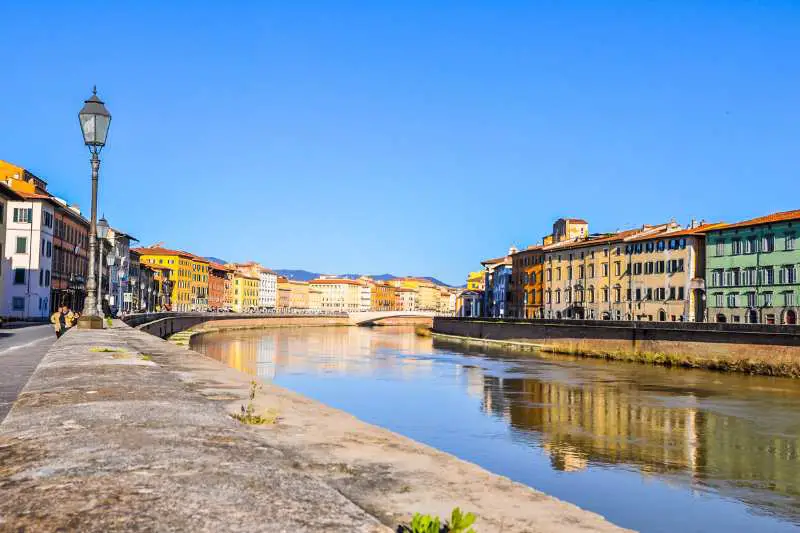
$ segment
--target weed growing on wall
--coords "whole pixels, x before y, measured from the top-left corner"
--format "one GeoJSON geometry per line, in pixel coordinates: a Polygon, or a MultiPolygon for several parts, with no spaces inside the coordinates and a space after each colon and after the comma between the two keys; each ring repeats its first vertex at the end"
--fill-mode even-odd
{"type": "Polygon", "coordinates": [[[472,513],[463,513],[457,506],[452,512],[449,521],[442,525],[440,518],[429,515],[423,515],[419,513],[415,513],[410,524],[398,526],[397,533],[477,533],[472,527],[477,517],[472,513]]]}
{"type": "Polygon", "coordinates": [[[278,420],[277,412],[273,410],[268,410],[262,415],[256,414],[253,403],[257,392],[263,388],[257,381],[253,380],[250,384],[249,399],[247,406],[241,405],[241,412],[230,414],[233,418],[243,423],[253,425],[257,425],[274,424],[278,420]]]}

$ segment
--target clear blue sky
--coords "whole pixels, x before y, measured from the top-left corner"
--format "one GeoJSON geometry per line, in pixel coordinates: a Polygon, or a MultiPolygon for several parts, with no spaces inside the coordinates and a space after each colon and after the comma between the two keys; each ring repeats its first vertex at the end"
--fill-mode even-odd
{"type": "Polygon", "coordinates": [[[230,260],[256,259],[274,268],[303,268],[319,271],[432,275],[456,284],[484,258],[503,254],[510,244],[535,244],[559,216],[583,217],[595,232],[672,219],[736,220],[800,206],[800,2],[571,2],[408,2],[384,2],[176,2],[164,7],[160,2],[5,2],[2,8],[0,157],[26,167],[48,180],[52,191],[89,208],[88,154],[81,143],[76,114],[95,82],[113,116],[108,148],[103,153],[100,206],[114,225],[139,237],[144,244],[156,242],[230,260]]]}

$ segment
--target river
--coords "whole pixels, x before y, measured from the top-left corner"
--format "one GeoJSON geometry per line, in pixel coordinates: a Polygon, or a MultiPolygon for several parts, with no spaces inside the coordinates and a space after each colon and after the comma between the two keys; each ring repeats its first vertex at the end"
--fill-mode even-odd
{"type": "Polygon", "coordinates": [[[780,532],[800,530],[800,383],[789,379],[727,374],[546,355],[517,355],[485,349],[479,350],[417,336],[409,327],[293,327],[203,334],[192,339],[192,348],[232,366],[350,413],[367,422],[382,426],[602,515],[616,524],[645,532],[780,532]]]}

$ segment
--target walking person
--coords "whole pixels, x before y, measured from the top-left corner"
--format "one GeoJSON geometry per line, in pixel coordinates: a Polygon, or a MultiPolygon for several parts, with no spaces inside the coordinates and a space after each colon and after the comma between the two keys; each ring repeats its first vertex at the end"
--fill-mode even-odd
{"type": "Polygon", "coordinates": [[[57,339],[61,337],[66,330],[66,306],[59,306],[55,312],[51,315],[50,320],[53,325],[56,335],[57,339]]]}

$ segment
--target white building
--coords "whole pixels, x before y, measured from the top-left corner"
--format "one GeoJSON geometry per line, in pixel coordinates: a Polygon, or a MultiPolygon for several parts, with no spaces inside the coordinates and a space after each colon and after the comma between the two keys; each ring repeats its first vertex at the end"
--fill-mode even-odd
{"type": "Polygon", "coordinates": [[[259,275],[259,307],[263,309],[275,309],[277,300],[277,274],[272,270],[265,268],[261,268],[259,275]]]}
{"type": "Polygon", "coordinates": [[[17,192],[19,200],[8,201],[3,214],[5,221],[5,246],[2,252],[3,262],[6,267],[2,271],[3,297],[0,315],[19,318],[44,318],[49,317],[52,268],[54,214],[57,203],[45,194],[17,192]]]}
{"type": "Polygon", "coordinates": [[[372,284],[363,280],[360,289],[360,311],[364,312],[366,311],[370,311],[371,307],[371,293],[373,289],[372,284]]]}
{"type": "Polygon", "coordinates": [[[404,311],[418,311],[417,298],[417,291],[411,288],[398,287],[396,290],[396,296],[399,310],[404,311]]]}
{"type": "Polygon", "coordinates": [[[123,311],[130,312],[132,299],[130,292],[130,247],[131,241],[139,242],[136,238],[110,227],[104,248],[103,267],[103,277],[108,279],[104,283],[105,288],[103,294],[107,300],[111,309],[118,312],[123,311]]]}

